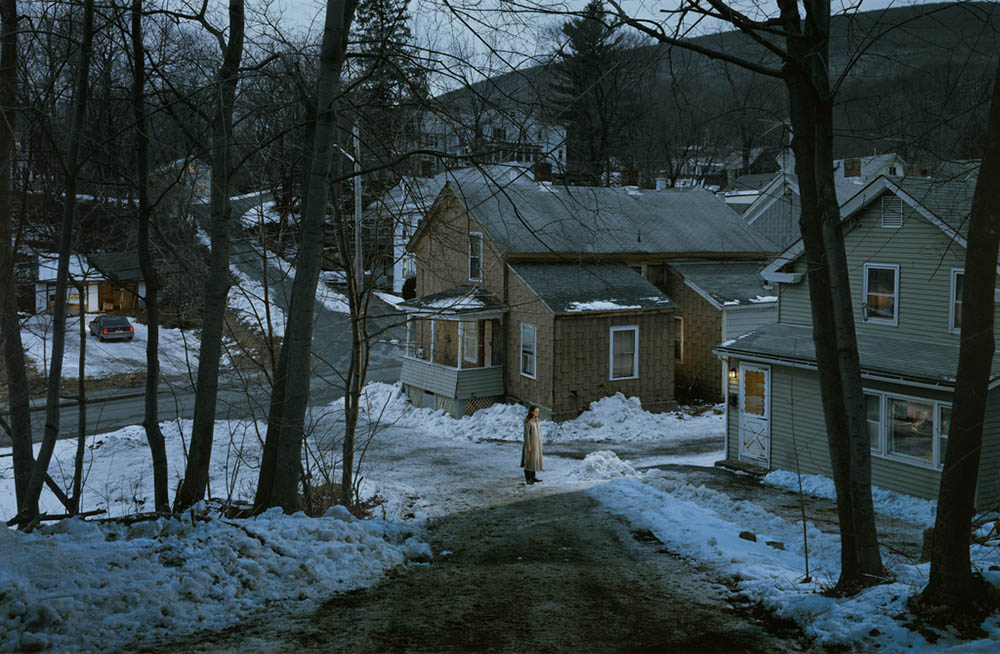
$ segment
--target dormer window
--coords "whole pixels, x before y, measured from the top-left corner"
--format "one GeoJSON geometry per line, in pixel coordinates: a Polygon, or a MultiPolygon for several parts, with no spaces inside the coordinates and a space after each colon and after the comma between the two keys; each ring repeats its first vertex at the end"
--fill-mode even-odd
{"type": "Polygon", "coordinates": [[[889,166],[888,169],[888,175],[891,176],[898,176],[898,167],[896,166],[889,166]]]}
{"type": "Polygon", "coordinates": [[[882,197],[882,228],[901,228],[903,220],[902,209],[902,201],[898,196],[892,195],[886,195],[882,197]]]}
{"type": "Polygon", "coordinates": [[[898,325],[899,266],[894,264],[864,264],[864,292],[863,315],[866,322],[874,324],[898,325]]]}
{"type": "Polygon", "coordinates": [[[469,281],[482,281],[482,234],[478,232],[471,232],[469,235],[469,281]]]}

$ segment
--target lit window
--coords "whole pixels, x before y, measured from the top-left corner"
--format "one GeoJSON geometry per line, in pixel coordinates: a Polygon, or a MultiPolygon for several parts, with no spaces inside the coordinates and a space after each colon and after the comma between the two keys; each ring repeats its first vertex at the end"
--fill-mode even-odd
{"type": "Polygon", "coordinates": [[[469,279],[472,281],[482,281],[482,233],[474,232],[469,234],[469,279]]]}
{"type": "Polygon", "coordinates": [[[933,414],[933,404],[908,400],[889,398],[888,454],[921,459],[929,463],[933,462],[934,451],[933,444],[934,431],[933,414]]]}
{"type": "Polygon", "coordinates": [[[865,321],[876,324],[896,325],[898,321],[898,313],[899,269],[898,265],[864,264],[864,297],[863,312],[865,321]]]}
{"type": "Polygon", "coordinates": [[[638,326],[629,326],[627,327],[612,327],[610,331],[611,342],[610,347],[610,379],[633,379],[638,377],[637,363],[638,345],[638,326]]]}
{"type": "Polygon", "coordinates": [[[964,271],[960,269],[952,269],[951,276],[949,331],[953,333],[959,333],[961,328],[961,317],[964,271]]]}
{"type": "Polygon", "coordinates": [[[865,396],[867,420],[872,453],[910,463],[942,468],[947,449],[947,442],[950,423],[951,406],[943,403],[918,398],[900,397],[874,391],[866,391],[865,396]]]}
{"type": "Polygon", "coordinates": [[[521,360],[520,371],[522,375],[532,378],[536,378],[536,329],[534,324],[528,323],[521,323],[521,360]]]}

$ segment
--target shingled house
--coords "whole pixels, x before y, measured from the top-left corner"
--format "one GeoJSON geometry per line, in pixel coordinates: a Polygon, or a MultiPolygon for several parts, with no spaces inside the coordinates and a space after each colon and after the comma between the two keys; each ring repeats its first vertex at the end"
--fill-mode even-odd
{"type": "Polygon", "coordinates": [[[617,392],[638,397],[648,410],[659,411],[674,407],[675,324],[683,322],[676,303],[662,287],[670,260],[759,260],[775,248],[752,232],[726,205],[704,189],[643,191],[632,188],[565,187],[519,180],[504,184],[471,178],[461,185],[448,182],[408,245],[417,258],[417,297],[399,306],[408,313],[407,346],[400,377],[412,403],[463,415],[496,401],[511,400],[538,405],[545,416],[558,420],[574,417],[594,401],[617,392]]]}

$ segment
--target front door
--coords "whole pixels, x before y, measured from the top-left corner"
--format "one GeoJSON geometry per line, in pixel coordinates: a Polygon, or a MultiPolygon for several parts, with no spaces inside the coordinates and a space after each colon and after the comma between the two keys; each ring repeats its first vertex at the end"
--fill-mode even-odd
{"type": "Polygon", "coordinates": [[[740,459],[765,466],[769,466],[770,448],[770,367],[740,362],[739,418],[740,459]]]}

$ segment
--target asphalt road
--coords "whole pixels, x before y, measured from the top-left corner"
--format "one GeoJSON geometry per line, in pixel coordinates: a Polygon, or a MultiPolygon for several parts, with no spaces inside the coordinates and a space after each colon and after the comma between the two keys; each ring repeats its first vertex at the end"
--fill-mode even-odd
{"type": "MultiPolygon", "coordinates": [[[[314,375],[311,383],[312,401],[317,405],[330,402],[345,394],[341,374],[347,369],[350,352],[350,318],[348,314],[330,310],[320,302],[315,304],[313,341],[314,375]]],[[[233,230],[231,236],[231,263],[250,278],[262,284],[267,281],[272,302],[287,312],[293,280],[270,262],[266,264],[241,225],[239,218],[259,202],[257,198],[233,200],[233,230]]],[[[380,333],[371,348],[368,380],[390,382],[398,381],[400,345],[389,342],[394,339],[401,343],[406,334],[400,316],[392,306],[378,299],[373,299],[370,333],[380,333]]],[[[94,392],[87,399],[87,433],[100,433],[141,422],[144,414],[144,397],[141,388],[122,388],[109,391],[94,392]]],[[[218,419],[232,419],[266,415],[269,398],[269,388],[255,380],[244,381],[229,375],[222,379],[216,414],[218,419]]],[[[160,385],[159,402],[160,419],[192,418],[196,393],[187,381],[166,381],[160,385]]],[[[60,432],[68,437],[77,435],[79,421],[79,405],[74,398],[64,398],[60,406],[60,432]]],[[[32,422],[34,440],[40,440],[44,429],[45,407],[43,401],[33,403],[32,422]]],[[[194,213],[206,228],[208,205],[195,205],[194,213]]],[[[0,404],[0,414],[6,415],[6,406],[0,404]]],[[[7,443],[5,436],[0,436],[0,443],[7,443]]]]}

